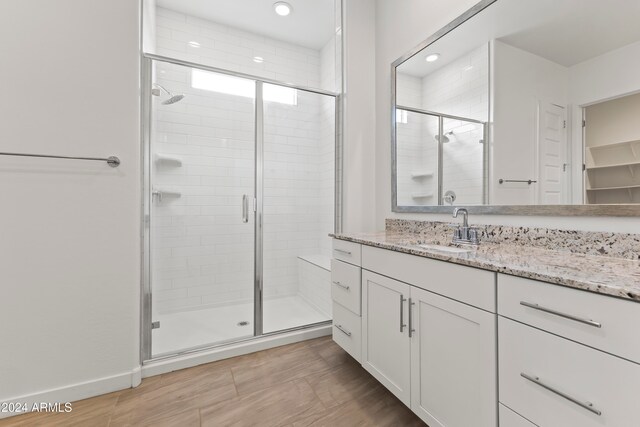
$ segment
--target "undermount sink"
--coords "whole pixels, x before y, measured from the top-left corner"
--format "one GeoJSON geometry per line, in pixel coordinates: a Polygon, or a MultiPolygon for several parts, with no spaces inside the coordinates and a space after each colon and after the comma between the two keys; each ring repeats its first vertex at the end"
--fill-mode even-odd
{"type": "Polygon", "coordinates": [[[471,249],[455,247],[450,246],[446,246],[431,244],[419,244],[418,247],[425,249],[439,251],[443,252],[459,254],[471,252],[471,249]]]}

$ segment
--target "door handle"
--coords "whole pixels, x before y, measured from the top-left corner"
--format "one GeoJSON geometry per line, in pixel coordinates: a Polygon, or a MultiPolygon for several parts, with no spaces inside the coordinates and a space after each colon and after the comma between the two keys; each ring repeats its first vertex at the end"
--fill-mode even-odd
{"type": "Polygon", "coordinates": [[[408,300],[401,294],[400,297],[400,332],[402,333],[404,328],[407,326],[403,321],[404,319],[404,302],[408,300]]]}
{"type": "Polygon", "coordinates": [[[411,308],[415,305],[415,301],[413,303],[411,298],[408,299],[409,304],[408,321],[408,328],[409,332],[408,335],[410,339],[415,331],[413,327],[412,314],[413,308],[411,308]]]}
{"type": "Polygon", "coordinates": [[[248,223],[249,219],[249,210],[248,201],[249,197],[245,194],[242,199],[242,222],[244,223],[248,223]]]}

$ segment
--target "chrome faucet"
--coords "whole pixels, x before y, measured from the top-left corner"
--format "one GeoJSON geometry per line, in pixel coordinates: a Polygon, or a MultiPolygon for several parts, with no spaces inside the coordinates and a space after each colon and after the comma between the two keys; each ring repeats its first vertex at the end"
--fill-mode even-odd
{"type": "Polygon", "coordinates": [[[477,228],[469,227],[468,220],[468,213],[467,209],[461,208],[455,208],[453,212],[453,217],[457,218],[459,213],[463,215],[463,221],[462,226],[457,226],[454,231],[452,242],[455,244],[464,244],[478,246],[480,242],[477,228]]]}

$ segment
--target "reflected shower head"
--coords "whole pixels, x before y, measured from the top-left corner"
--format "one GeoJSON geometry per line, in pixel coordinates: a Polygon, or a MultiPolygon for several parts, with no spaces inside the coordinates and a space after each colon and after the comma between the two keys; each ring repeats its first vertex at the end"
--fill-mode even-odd
{"type": "Polygon", "coordinates": [[[168,105],[176,103],[183,99],[186,96],[183,94],[180,94],[172,96],[169,98],[161,102],[164,105],[168,105]]]}
{"type": "MultiPolygon", "coordinates": [[[[171,92],[161,85],[157,83],[152,83],[167,94],[169,95],[169,98],[161,102],[162,105],[170,105],[178,102],[184,98],[186,96],[183,94],[174,95],[171,92]]],[[[156,89],[152,90],[152,94],[156,96],[160,96],[160,91],[156,89]]]]}
{"type": "Polygon", "coordinates": [[[439,142],[446,143],[448,143],[450,140],[448,136],[446,135],[453,135],[453,131],[450,131],[442,135],[442,139],[440,139],[440,135],[438,134],[434,135],[434,139],[439,142]]]}

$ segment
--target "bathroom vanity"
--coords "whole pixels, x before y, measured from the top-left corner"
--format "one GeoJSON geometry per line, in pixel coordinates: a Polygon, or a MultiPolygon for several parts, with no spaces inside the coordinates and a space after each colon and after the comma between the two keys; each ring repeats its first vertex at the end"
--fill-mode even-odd
{"type": "Polygon", "coordinates": [[[332,290],[334,321],[333,339],[430,426],[621,426],[640,425],[640,417],[635,408],[640,391],[640,345],[636,325],[640,324],[640,266],[633,260],[508,244],[484,243],[479,248],[452,252],[437,247],[446,243],[419,233],[389,230],[378,233],[333,235],[332,290]],[[417,245],[431,242],[436,243],[428,249],[417,245]]]}

